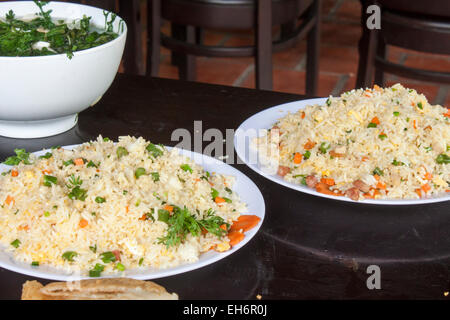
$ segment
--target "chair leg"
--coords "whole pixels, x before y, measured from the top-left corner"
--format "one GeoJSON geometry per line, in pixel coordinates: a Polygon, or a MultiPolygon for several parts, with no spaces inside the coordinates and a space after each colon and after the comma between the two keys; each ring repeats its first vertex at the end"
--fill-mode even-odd
{"type": "MultiPolygon", "coordinates": [[[[386,44],[380,33],[379,33],[377,41],[377,56],[381,58],[386,59],[387,55],[387,49],[386,44]]],[[[383,88],[385,83],[384,70],[381,68],[376,66],[376,65],[374,66],[375,70],[375,83],[383,88]]]]}
{"type": "Polygon", "coordinates": [[[140,10],[139,0],[119,0],[120,16],[126,21],[128,29],[127,42],[124,53],[124,62],[125,72],[132,74],[145,75],[145,70],[143,62],[143,52],[140,21],[139,23],[138,18],[140,10]]]}
{"type": "Polygon", "coordinates": [[[361,25],[363,29],[363,33],[359,42],[358,48],[359,52],[359,59],[357,77],[356,84],[356,88],[362,88],[371,87],[372,83],[374,66],[377,44],[377,33],[378,35],[377,29],[371,30],[366,27],[366,23],[368,16],[366,12],[367,6],[371,4],[371,1],[364,0],[360,0],[362,3],[361,21],[361,25]]]}
{"type": "Polygon", "coordinates": [[[150,37],[150,47],[147,53],[147,70],[146,74],[154,77],[158,76],[159,72],[160,58],[160,44],[161,46],[160,37],[161,15],[161,0],[152,0],[148,5],[148,15],[147,15],[149,19],[148,24],[148,33],[150,37]]]}
{"type": "Polygon", "coordinates": [[[264,90],[272,90],[272,38],[272,13],[271,8],[272,4],[272,0],[261,0],[256,3],[258,3],[257,8],[256,45],[257,50],[256,55],[256,88],[264,90]]]}
{"type": "MultiPolygon", "coordinates": [[[[186,27],[184,26],[173,23],[171,23],[171,36],[172,38],[184,41],[186,36],[186,27]]],[[[183,58],[182,57],[183,55],[177,52],[172,51],[171,54],[171,64],[175,66],[178,66],[181,62],[183,58]]]]}
{"type": "MultiPolygon", "coordinates": [[[[196,81],[196,56],[184,54],[179,56],[177,63],[179,71],[179,78],[182,80],[192,81],[196,81]]],[[[189,43],[196,43],[196,31],[195,27],[191,26],[186,26],[185,40],[189,43]]]]}
{"type": "Polygon", "coordinates": [[[316,96],[318,87],[319,65],[320,43],[320,35],[321,13],[321,0],[317,0],[313,2],[313,7],[311,13],[313,16],[312,18],[316,20],[314,25],[308,34],[307,39],[307,45],[306,78],[306,95],[311,96],[316,96]]]}

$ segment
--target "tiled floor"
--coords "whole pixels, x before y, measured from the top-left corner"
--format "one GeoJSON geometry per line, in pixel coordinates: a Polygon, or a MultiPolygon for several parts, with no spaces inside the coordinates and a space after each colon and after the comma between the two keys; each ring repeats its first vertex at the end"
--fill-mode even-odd
{"type": "MultiPolygon", "coordinates": [[[[356,0],[324,0],[323,7],[323,16],[321,40],[319,91],[320,96],[336,95],[355,87],[358,58],[357,44],[361,35],[360,18],[360,2],[356,0]]],[[[235,86],[255,88],[253,58],[212,58],[198,57],[197,62],[197,81],[235,86]]],[[[285,92],[302,94],[305,90],[305,70],[306,48],[305,41],[301,41],[295,47],[273,55],[273,76],[274,90],[285,92]]],[[[418,52],[392,47],[389,50],[389,60],[420,68],[450,72],[450,56],[423,54],[418,52]]],[[[431,102],[450,106],[450,86],[399,78],[392,75],[387,75],[387,85],[400,82],[425,94],[431,102]]],[[[251,32],[239,32],[235,33],[207,30],[205,34],[205,44],[231,46],[253,44],[253,38],[251,32]]],[[[162,49],[162,60],[159,76],[170,78],[178,78],[177,68],[171,65],[169,50],[162,49]]],[[[166,24],[163,31],[168,32],[170,28],[166,24]]]]}

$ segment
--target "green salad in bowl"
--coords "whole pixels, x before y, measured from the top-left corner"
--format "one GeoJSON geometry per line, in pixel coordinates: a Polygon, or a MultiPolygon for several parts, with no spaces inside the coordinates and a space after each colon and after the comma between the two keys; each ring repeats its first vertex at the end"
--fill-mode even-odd
{"type": "Polygon", "coordinates": [[[108,89],[114,80],[121,62],[126,40],[127,27],[124,21],[114,13],[90,6],[66,2],[53,1],[49,2],[39,1],[0,1],[0,73],[0,97],[0,136],[19,138],[34,138],[50,136],[69,130],[77,124],[78,113],[97,103],[108,89]]]}
{"type": "MultiPolygon", "coordinates": [[[[52,9],[46,10],[48,2],[44,1],[34,1],[39,11],[34,15],[27,19],[17,17],[13,9],[10,9],[3,19],[0,16],[0,56],[18,56],[16,57],[52,55],[65,53],[69,58],[73,58],[73,52],[96,47],[111,41],[118,37],[118,33],[113,31],[113,24],[117,18],[116,14],[110,12],[104,11],[105,23],[103,30],[91,24],[91,17],[84,15],[80,20],[69,20],[51,17],[52,9]]],[[[123,19],[121,25],[123,28],[123,19]]]]}

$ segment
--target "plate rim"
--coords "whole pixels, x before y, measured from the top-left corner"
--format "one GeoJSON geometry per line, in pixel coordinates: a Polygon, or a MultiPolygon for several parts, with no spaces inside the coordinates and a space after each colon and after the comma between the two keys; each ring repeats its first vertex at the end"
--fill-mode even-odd
{"type": "MultiPolygon", "coordinates": [[[[62,273],[51,273],[53,267],[46,265],[44,267],[49,268],[50,272],[39,271],[39,269],[33,270],[31,266],[20,261],[15,260],[14,255],[6,251],[4,246],[0,244],[0,252],[12,261],[9,264],[0,258],[0,267],[10,271],[25,275],[44,279],[60,281],[74,281],[86,279],[95,279],[125,277],[140,280],[145,280],[158,279],[194,271],[215,263],[227,257],[240,250],[253,239],[262,227],[265,217],[266,211],[265,200],[259,188],[249,177],[239,170],[221,160],[193,151],[185,149],[176,148],[180,154],[189,157],[191,160],[200,165],[205,169],[203,164],[196,162],[196,159],[206,159],[210,161],[209,165],[213,165],[217,167],[223,166],[238,174],[234,175],[237,183],[239,174],[243,184],[252,188],[257,193],[252,193],[259,200],[255,204],[261,212],[252,212],[261,219],[256,227],[246,232],[244,240],[234,247],[227,251],[223,252],[214,252],[212,257],[207,257],[206,260],[200,261],[201,256],[211,252],[201,253],[198,261],[191,263],[184,263],[177,266],[153,271],[149,273],[145,273],[145,269],[140,270],[137,268],[126,271],[141,271],[137,274],[120,273],[112,274],[92,278],[86,275],[80,275],[73,273],[68,273],[63,270],[54,270],[62,273]]],[[[85,143],[76,144],[61,146],[61,148],[71,150],[85,143]]],[[[50,148],[30,153],[38,156],[50,152],[50,148]]],[[[4,172],[4,167],[11,167],[0,163],[0,172],[4,172]]],[[[170,152],[175,147],[163,146],[170,152]]],[[[248,209],[250,204],[240,197],[241,201],[247,204],[248,209]]],[[[215,169],[214,172],[221,173],[220,170],[215,169]]],[[[249,209],[242,214],[250,213],[249,209]]]]}
{"type": "MultiPolygon", "coordinates": [[[[238,156],[244,164],[263,177],[277,184],[293,190],[319,197],[335,200],[366,205],[394,206],[405,205],[418,205],[442,202],[450,201],[450,194],[443,197],[433,197],[421,199],[407,199],[403,200],[385,199],[381,199],[377,200],[373,199],[365,199],[356,201],[344,196],[334,196],[320,193],[310,188],[285,181],[277,176],[268,174],[261,170],[259,165],[249,163],[246,150],[242,150],[237,142],[240,137],[242,137],[242,132],[245,132],[247,126],[258,118],[267,113],[276,112],[280,112],[280,117],[272,120],[274,122],[286,114],[288,111],[293,112],[293,110],[286,110],[283,112],[282,108],[296,108],[295,111],[303,109],[308,105],[320,104],[324,104],[328,97],[324,97],[320,98],[315,98],[298,100],[277,105],[267,108],[256,113],[245,120],[241,123],[235,132],[234,139],[234,148],[238,156]]],[[[252,128],[255,129],[269,129],[267,128],[259,128],[252,128]]]]}

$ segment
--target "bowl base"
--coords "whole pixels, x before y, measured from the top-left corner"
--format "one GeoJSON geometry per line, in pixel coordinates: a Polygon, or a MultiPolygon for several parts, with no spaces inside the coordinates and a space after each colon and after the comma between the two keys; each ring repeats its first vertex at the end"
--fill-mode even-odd
{"type": "Polygon", "coordinates": [[[53,119],[32,121],[10,121],[0,120],[0,136],[12,138],[39,138],[53,136],[64,132],[74,127],[78,120],[78,114],[74,114],[72,115],[53,119]]]}

